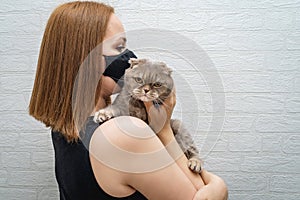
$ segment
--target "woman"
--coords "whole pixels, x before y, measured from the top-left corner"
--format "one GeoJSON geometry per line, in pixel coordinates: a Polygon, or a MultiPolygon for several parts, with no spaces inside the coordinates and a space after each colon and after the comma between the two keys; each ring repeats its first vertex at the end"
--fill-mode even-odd
{"type": "Polygon", "coordinates": [[[156,109],[152,109],[152,103],[145,103],[152,128],[159,131],[155,134],[150,127],[139,119],[131,117],[120,117],[112,119],[100,125],[92,121],[93,113],[109,104],[111,94],[119,91],[122,85],[120,80],[128,64],[129,58],[135,57],[134,53],[126,49],[126,40],[122,24],[115,15],[112,7],[97,2],[71,2],[62,5],[55,9],[48,21],[41,46],[35,81],[29,108],[30,115],[39,120],[52,129],[52,138],[55,151],[55,171],[60,193],[60,199],[80,200],[85,199],[173,199],[227,199],[227,189],[222,179],[204,170],[200,176],[193,173],[189,170],[186,164],[187,159],[177,147],[169,122],[175,102],[175,92],[166,100],[164,106],[164,118],[160,118],[161,114],[156,109]],[[178,158],[174,162],[164,163],[166,159],[170,160],[174,157],[178,158]],[[156,156],[154,161],[152,156],[146,156],[154,152],[156,156]],[[155,120],[164,122],[159,124],[154,123],[155,120]],[[138,156],[142,162],[137,164],[138,156]],[[139,138],[141,134],[148,137],[139,138]],[[127,155],[138,155],[134,158],[127,155]]]}

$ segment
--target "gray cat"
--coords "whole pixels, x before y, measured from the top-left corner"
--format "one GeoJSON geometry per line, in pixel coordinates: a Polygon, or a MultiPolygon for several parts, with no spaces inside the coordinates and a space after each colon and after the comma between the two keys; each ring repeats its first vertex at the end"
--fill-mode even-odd
{"type": "MultiPolygon", "coordinates": [[[[155,107],[158,108],[168,96],[172,90],[174,83],[171,74],[172,70],[167,67],[165,63],[156,61],[151,61],[147,59],[137,59],[131,58],[129,62],[132,65],[125,71],[124,86],[122,90],[113,103],[105,108],[95,113],[94,120],[97,123],[105,121],[113,117],[120,116],[124,116],[128,115],[137,117],[148,123],[147,114],[143,101],[152,101],[155,107]]],[[[196,173],[201,173],[201,161],[199,157],[199,152],[196,147],[189,132],[183,126],[181,121],[172,119],[171,122],[171,126],[177,142],[189,160],[188,165],[191,170],[196,173]]]]}

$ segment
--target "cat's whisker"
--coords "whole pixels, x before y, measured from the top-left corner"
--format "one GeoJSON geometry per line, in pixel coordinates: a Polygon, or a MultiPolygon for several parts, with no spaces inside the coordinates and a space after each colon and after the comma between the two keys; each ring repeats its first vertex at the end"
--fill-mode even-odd
{"type": "Polygon", "coordinates": [[[161,98],[157,98],[158,101],[165,106],[169,108],[171,107],[165,103],[161,98]]]}

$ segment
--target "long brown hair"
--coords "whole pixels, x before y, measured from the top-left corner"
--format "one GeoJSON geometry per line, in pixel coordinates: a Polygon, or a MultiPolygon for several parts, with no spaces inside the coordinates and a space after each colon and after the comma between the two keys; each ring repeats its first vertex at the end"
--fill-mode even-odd
{"type": "Polygon", "coordinates": [[[51,15],[48,21],[41,44],[35,80],[30,102],[29,107],[29,114],[46,125],[54,130],[62,133],[68,141],[77,141],[79,137],[79,131],[84,122],[95,106],[94,101],[98,99],[97,88],[97,84],[101,75],[100,64],[101,48],[96,48],[103,40],[106,31],[109,18],[114,11],[112,7],[101,3],[93,2],[77,2],[66,3],[56,8],[51,15]],[[84,74],[79,72],[84,70],[84,74]]]}

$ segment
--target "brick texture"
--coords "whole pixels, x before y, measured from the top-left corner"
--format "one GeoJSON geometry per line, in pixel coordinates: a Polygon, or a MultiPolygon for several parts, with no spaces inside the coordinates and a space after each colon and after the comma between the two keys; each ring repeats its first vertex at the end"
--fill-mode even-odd
{"type": "MultiPolygon", "coordinates": [[[[172,52],[156,48],[146,49],[141,48],[135,51],[139,57],[146,57],[164,61],[173,68],[178,99],[173,117],[182,119],[192,134],[201,151],[207,169],[221,176],[227,183],[231,200],[300,199],[300,179],[299,175],[300,145],[300,0],[262,0],[246,1],[222,0],[186,1],[172,0],[154,1],[138,0],[127,1],[115,0],[103,0],[115,8],[116,13],[123,23],[127,31],[151,28],[164,29],[179,33],[183,39],[178,43],[172,43],[172,52]],[[185,55],[199,56],[196,46],[204,52],[201,56],[208,57],[209,62],[199,61],[196,67],[185,55]],[[216,73],[220,76],[220,80],[214,80],[217,84],[209,85],[207,80],[214,78],[216,73]],[[194,45],[186,47],[184,38],[190,39],[194,45]],[[211,68],[201,68],[210,62],[211,68]],[[183,46],[183,50],[177,50],[183,46]]],[[[59,199],[54,173],[54,154],[49,130],[28,115],[28,103],[32,89],[40,43],[47,20],[54,8],[67,0],[34,0],[22,1],[12,0],[1,2],[0,13],[0,57],[1,61],[0,68],[0,120],[0,199],[45,200],[59,199]]],[[[166,36],[166,44],[177,39],[166,36]]],[[[132,41],[128,40],[129,48],[132,41]]]]}

